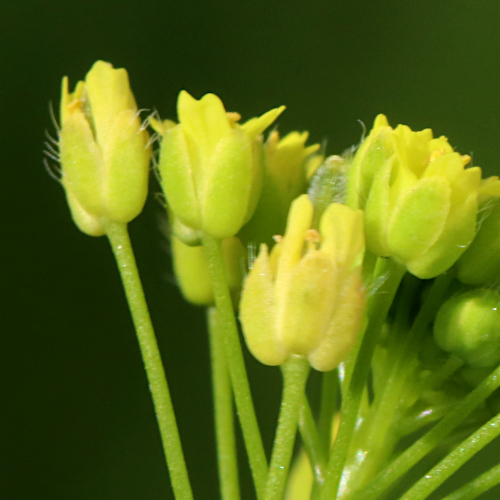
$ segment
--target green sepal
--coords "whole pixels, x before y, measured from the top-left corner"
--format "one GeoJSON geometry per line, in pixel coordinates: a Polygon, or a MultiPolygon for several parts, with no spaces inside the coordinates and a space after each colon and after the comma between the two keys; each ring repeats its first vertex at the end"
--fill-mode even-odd
{"type": "Polygon", "coordinates": [[[280,340],[291,353],[302,355],[307,355],[317,346],[337,304],[337,277],[338,271],[333,258],[329,255],[320,251],[311,250],[307,253],[293,270],[288,278],[286,290],[282,290],[279,296],[279,308],[276,321],[276,332],[280,336],[280,340]]]}
{"type": "Polygon", "coordinates": [[[478,231],[473,241],[470,246],[460,258],[457,263],[458,277],[461,282],[472,285],[499,283],[500,274],[500,198],[494,198],[487,203],[479,215],[478,227],[478,231]]]}
{"type": "Polygon", "coordinates": [[[464,203],[452,206],[443,231],[438,240],[425,254],[413,261],[407,263],[407,267],[409,272],[422,279],[429,279],[435,277],[449,269],[459,258],[472,242],[475,235],[477,211],[477,194],[473,192],[464,203]]]}
{"type": "Polygon", "coordinates": [[[108,136],[109,140],[106,144],[107,148],[102,150],[103,160],[105,167],[103,182],[107,216],[113,221],[127,223],[141,213],[147,197],[150,150],[146,146],[146,140],[145,133],[140,130],[140,121],[133,109],[129,109],[122,112],[115,120],[108,136]]]}
{"type": "Polygon", "coordinates": [[[159,168],[162,187],[168,202],[170,208],[185,225],[197,229],[201,229],[200,209],[194,181],[194,173],[186,139],[183,130],[182,125],[178,125],[166,131],[162,141],[159,168]]]}
{"type": "Polygon", "coordinates": [[[440,236],[446,223],[450,209],[450,200],[451,190],[448,180],[443,177],[433,177],[420,180],[409,190],[404,195],[393,209],[388,230],[388,247],[392,255],[404,262],[412,261],[426,252],[437,240],[440,236]]]}
{"type": "Polygon", "coordinates": [[[500,362],[500,294],[494,290],[486,289],[476,289],[452,297],[440,308],[434,326],[434,333],[437,344],[444,350],[460,357],[470,366],[476,368],[484,368],[497,366],[500,362]]]}
{"type": "Polygon", "coordinates": [[[376,177],[373,180],[369,196],[365,208],[365,223],[366,245],[369,250],[381,256],[389,256],[390,254],[387,243],[387,235],[390,212],[390,181],[392,170],[397,159],[393,156],[385,161],[376,177]]]}
{"type": "Polygon", "coordinates": [[[245,132],[238,128],[234,128],[221,138],[211,156],[210,162],[203,174],[199,188],[200,204],[203,230],[215,238],[225,238],[235,235],[242,226],[245,221],[248,208],[252,178],[253,159],[252,144],[245,132]]]}
{"type": "Polygon", "coordinates": [[[279,342],[275,333],[275,298],[273,286],[272,273],[269,261],[267,246],[263,244],[250,272],[245,281],[240,304],[240,316],[241,322],[244,326],[243,331],[246,343],[251,353],[262,363],[273,366],[284,363],[289,354],[281,342],[279,342]]]}
{"type": "Polygon", "coordinates": [[[72,113],[67,118],[61,131],[59,144],[61,165],[63,165],[63,172],[62,181],[63,185],[78,201],[83,210],[96,216],[104,216],[101,187],[101,183],[103,168],[101,155],[98,147],[94,140],[91,128],[82,113],[72,113]]]}

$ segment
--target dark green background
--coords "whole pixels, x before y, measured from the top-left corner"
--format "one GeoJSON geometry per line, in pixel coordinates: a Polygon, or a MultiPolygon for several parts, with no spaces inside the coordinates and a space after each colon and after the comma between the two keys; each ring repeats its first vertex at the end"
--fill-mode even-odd
{"type": "MultiPolygon", "coordinates": [[[[93,239],[78,232],[69,216],[61,187],[46,174],[41,161],[45,129],[55,135],[49,115],[49,101],[57,110],[61,76],[68,75],[72,83],[83,77],[95,60],[103,59],[128,69],[139,107],[158,110],[163,117],[174,117],[176,94],[184,88],[197,97],[209,91],[220,95],[230,110],[240,111],[245,119],[283,103],[288,111],[279,119],[279,131],[309,130],[314,141],[327,141],[327,153],[338,153],[360,139],[362,121],[368,126],[379,111],[387,114],[392,124],[403,122],[415,129],[431,127],[463,153],[473,153],[474,162],[490,173],[500,173],[500,4],[499,0],[283,1],[106,1],[4,0],[0,5],[0,174],[1,206],[0,271],[2,290],[0,325],[0,496],[1,500],[48,499],[58,500],[117,499],[129,500],[171,498],[147,385],[116,269],[105,239],[93,239]]],[[[165,243],[157,230],[161,207],[155,202],[156,184],[152,184],[152,192],[144,214],[131,224],[133,240],[169,378],[196,497],[204,500],[218,497],[213,443],[207,342],[203,325],[204,313],[183,303],[175,287],[165,243]]],[[[266,443],[270,447],[280,388],[278,371],[248,360],[266,443]]]]}

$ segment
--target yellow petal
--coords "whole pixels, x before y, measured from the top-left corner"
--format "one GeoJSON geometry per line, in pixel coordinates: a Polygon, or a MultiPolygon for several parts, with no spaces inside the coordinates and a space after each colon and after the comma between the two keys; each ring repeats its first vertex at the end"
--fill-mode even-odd
{"type": "Polygon", "coordinates": [[[190,142],[199,149],[200,161],[205,162],[209,161],[211,155],[221,138],[227,134],[231,129],[231,125],[226,113],[224,106],[220,98],[213,94],[207,94],[199,100],[194,99],[187,91],[181,91],[178,98],[178,118],[183,127],[188,140],[190,142]]]}
{"type": "Polygon", "coordinates": [[[115,119],[121,112],[128,109],[136,112],[137,108],[134,97],[131,91],[127,72],[124,68],[116,69],[109,63],[102,61],[97,61],[88,73],[85,80],[86,97],[89,101],[91,114],[96,134],[97,141],[101,144],[105,144],[107,140],[115,119]]]}
{"type": "Polygon", "coordinates": [[[287,274],[296,266],[302,257],[304,249],[304,244],[306,235],[306,231],[310,228],[313,215],[313,207],[307,195],[301,195],[292,203],[290,209],[288,217],[286,231],[281,243],[280,256],[276,273],[276,287],[282,288],[287,278],[287,274]]]}
{"type": "Polygon", "coordinates": [[[277,117],[287,108],[284,106],[280,106],[269,111],[265,113],[259,117],[253,118],[244,123],[241,127],[247,134],[250,138],[252,140],[256,138],[259,135],[277,119],[277,117]]]}

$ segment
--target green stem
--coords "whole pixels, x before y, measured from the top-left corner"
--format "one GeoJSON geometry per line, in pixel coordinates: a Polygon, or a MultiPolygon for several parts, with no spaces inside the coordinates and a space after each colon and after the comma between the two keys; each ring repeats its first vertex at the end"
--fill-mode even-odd
{"type": "Polygon", "coordinates": [[[258,499],[263,498],[268,469],[267,462],[258,425],[245,366],[234,313],[229,290],[220,240],[204,235],[203,240],[203,245],[205,249],[218,315],[219,326],[224,342],[225,357],[228,364],[231,381],[235,397],[236,407],[240,422],[258,499]]]}
{"type": "Polygon", "coordinates": [[[126,224],[107,222],[105,227],[119,270],[135,328],[144,364],[155,409],[167,464],[170,474],[174,494],[177,500],[191,500],[193,496],[181,444],[173,407],[158,346],[149,314],[130,241],[126,224]]]}
{"type": "Polygon", "coordinates": [[[322,379],[321,400],[318,426],[318,430],[324,453],[328,456],[331,447],[332,425],[333,420],[337,407],[338,381],[338,370],[336,369],[322,374],[322,379]]]}
{"type": "Polygon", "coordinates": [[[376,273],[386,279],[373,298],[369,312],[369,322],[360,344],[351,376],[346,373],[347,391],[343,400],[341,409],[342,413],[340,427],[328,465],[321,497],[322,500],[330,500],[336,497],[344,466],[348,453],[355,426],[360,405],[371,365],[371,359],[382,327],[402,278],[406,272],[405,268],[391,259],[380,259],[376,273]]]}
{"type": "Polygon", "coordinates": [[[455,372],[464,365],[463,360],[454,355],[451,355],[444,364],[426,377],[422,381],[416,385],[415,391],[421,394],[428,390],[431,390],[437,388],[455,372]]]}
{"type": "Polygon", "coordinates": [[[324,469],[326,461],[326,457],[324,451],[309,403],[306,396],[304,396],[302,407],[299,414],[299,430],[306,453],[309,459],[316,483],[323,484],[324,480],[324,469]]]}
{"type": "Polygon", "coordinates": [[[366,500],[374,500],[380,498],[381,494],[427,454],[432,450],[464,420],[471,414],[473,410],[500,386],[500,366],[494,371],[488,377],[461,401],[438,423],[429,431],[396,459],[385,467],[367,486],[357,493],[359,498],[366,500]]]}
{"type": "MultiPolygon", "coordinates": [[[[402,288],[402,295],[406,302],[398,301],[396,319],[394,326],[391,330],[390,351],[386,359],[389,366],[386,375],[387,379],[383,388],[377,392],[369,415],[364,421],[355,438],[356,444],[352,449],[355,454],[359,448],[363,451],[364,460],[359,462],[354,455],[355,469],[350,471],[349,480],[354,488],[361,488],[373,478],[380,467],[391,455],[399,437],[394,430],[394,423],[398,421],[399,414],[406,408],[407,402],[405,395],[408,390],[407,382],[418,365],[417,357],[419,344],[430,323],[433,319],[452,278],[450,272],[440,276],[434,280],[425,300],[409,332],[405,329],[406,323],[404,318],[407,314],[400,315],[399,311],[406,308],[412,295],[413,281],[407,279],[402,288]]],[[[346,485],[349,490],[351,485],[346,485]]]]}
{"type": "Polygon", "coordinates": [[[235,443],[232,394],[227,365],[224,353],[224,347],[217,319],[217,312],[216,308],[210,308],[207,313],[210,341],[214,408],[215,425],[221,496],[223,500],[236,500],[240,498],[236,448],[235,443]]]}
{"type": "Polygon", "coordinates": [[[498,414],[460,444],[439,463],[420,479],[404,496],[404,500],[424,500],[439,486],[465,463],[484,447],[500,434],[500,414],[498,414]]]}
{"type": "Polygon", "coordinates": [[[270,467],[267,482],[265,500],[278,500],[282,499],[293,451],[300,409],[304,399],[304,392],[310,367],[308,361],[304,357],[292,355],[282,367],[284,382],[284,387],[270,467]]]}
{"type": "Polygon", "coordinates": [[[468,483],[458,490],[444,498],[444,500],[472,500],[492,488],[500,484],[500,464],[499,464],[468,483]]]}

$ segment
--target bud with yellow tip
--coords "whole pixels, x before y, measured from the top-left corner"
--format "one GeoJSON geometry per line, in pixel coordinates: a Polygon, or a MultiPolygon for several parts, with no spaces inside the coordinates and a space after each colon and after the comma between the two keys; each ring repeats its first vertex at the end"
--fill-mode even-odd
{"type": "Polygon", "coordinates": [[[274,109],[258,118],[251,119],[242,125],[237,124],[240,115],[227,113],[221,100],[213,94],[208,94],[198,101],[183,90],[178,97],[178,112],[179,124],[172,127],[164,127],[159,168],[163,188],[169,207],[183,224],[203,232],[213,237],[222,239],[235,235],[252,214],[258,201],[261,185],[261,147],[259,136],[276,118],[283,111],[284,107],[274,109]]]}
{"type": "Polygon", "coordinates": [[[105,234],[104,221],[126,223],[132,220],[141,212],[147,196],[147,191],[150,155],[147,132],[143,129],[134,98],[130,88],[127,72],[123,69],[114,69],[108,62],[96,61],[84,80],[78,83],[73,93],[69,93],[67,77],[63,79],[60,114],[61,128],[59,135],[60,158],[62,169],[62,180],[74,221],[82,231],[95,236],[105,234]]]}
{"type": "Polygon", "coordinates": [[[321,146],[318,144],[306,145],[309,133],[293,131],[282,138],[275,129],[269,136],[264,145],[264,171],[262,192],[255,213],[239,234],[244,240],[253,243],[271,243],[272,235],[283,233],[286,223],[287,215],[292,201],[306,190],[307,178],[307,169],[309,162],[321,146]]]}
{"type": "Polygon", "coordinates": [[[240,307],[240,317],[246,342],[253,355],[264,364],[277,365],[284,363],[291,354],[306,356],[313,367],[321,371],[331,370],[346,358],[354,344],[364,308],[365,294],[361,278],[361,262],[364,250],[363,215],[361,211],[355,211],[344,205],[335,203],[330,205],[321,218],[319,232],[311,228],[313,207],[307,195],[302,195],[292,203],[285,234],[268,257],[267,246],[263,244],[244,285],[240,307]]]}
{"type": "Polygon", "coordinates": [[[380,115],[376,120],[374,128],[355,156],[349,181],[349,201],[351,206],[363,208],[366,214],[366,226],[367,248],[380,256],[391,256],[404,263],[412,274],[423,279],[432,278],[444,272],[452,266],[473,240],[475,234],[478,205],[478,192],[482,171],[477,167],[465,169],[471,157],[460,155],[453,150],[445,137],[433,138],[431,129],[414,132],[408,127],[400,124],[395,130],[389,126],[384,116],[380,115]]]}

